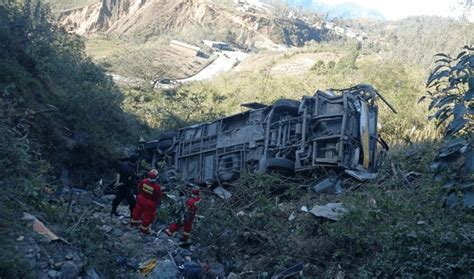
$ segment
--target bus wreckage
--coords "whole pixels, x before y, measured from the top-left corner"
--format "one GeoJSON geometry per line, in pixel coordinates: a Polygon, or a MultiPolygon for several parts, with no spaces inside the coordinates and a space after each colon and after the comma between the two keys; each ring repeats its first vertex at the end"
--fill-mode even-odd
{"type": "Polygon", "coordinates": [[[275,171],[288,175],[299,173],[309,174],[322,168],[344,171],[357,179],[364,180],[374,177],[380,162],[380,153],[388,149],[387,144],[377,134],[378,108],[375,101],[378,95],[395,113],[395,111],[371,85],[358,85],[347,89],[337,90],[318,91],[312,96],[304,96],[301,101],[286,99],[279,99],[271,105],[255,103],[246,103],[241,105],[249,110],[213,121],[182,128],[177,131],[161,133],[157,139],[144,143],[142,156],[161,172],[161,182],[166,184],[178,177],[185,181],[200,184],[212,184],[232,181],[238,178],[241,172],[271,172],[275,171]]]}

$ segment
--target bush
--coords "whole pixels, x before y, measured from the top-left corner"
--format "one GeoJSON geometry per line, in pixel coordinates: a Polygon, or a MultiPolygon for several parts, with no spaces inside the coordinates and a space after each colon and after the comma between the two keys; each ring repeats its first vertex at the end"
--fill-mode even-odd
{"type": "Polygon", "coordinates": [[[472,270],[474,255],[470,247],[474,236],[471,226],[474,221],[474,216],[469,212],[455,212],[440,208],[439,197],[439,185],[432,183],[431,174],[428,173],[430,160],[434,156],[431,144],[427,144],[409,152],[400,152],[392,153],[392,159],[406,174],[407,170],[424,173],[421,177],[411,181],[411,185],[394,175],[390,163],[381,170],[381,179],[386,181],[368,187],[367,191],[354,193],[345,198],[344,203],[352,211],[339,222],[325,225],[325,229],[337,247],[332,254],[332,270],[336,270],[339,264],[345,272],[358,277],[416,277],[420,276],[437,277],[452,277],[467,276],[472,270]],[[426,158],[421,165],[418,158],[426,158]]]}

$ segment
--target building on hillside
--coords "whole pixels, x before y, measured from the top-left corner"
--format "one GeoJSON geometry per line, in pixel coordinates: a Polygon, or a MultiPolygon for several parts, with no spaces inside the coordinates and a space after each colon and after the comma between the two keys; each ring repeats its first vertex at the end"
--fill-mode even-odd
{"type": "Polygon", "coordinates": [[[170,41],[170,46],[175,49],[180,51],[183,54],[187,56],[197,56],[204,57],[204,54],[200,48],[196,46],[185,43],[180,41],[175,40],[171,40],[173,41],[170,41]]]}
{"type": "Polygon", "coordinates": [[[225,50],[232,50],[229,44],[224,42],[214,41],[207,40],[203,40],[203,43],[207,46],[214,49],[225,50]]]}

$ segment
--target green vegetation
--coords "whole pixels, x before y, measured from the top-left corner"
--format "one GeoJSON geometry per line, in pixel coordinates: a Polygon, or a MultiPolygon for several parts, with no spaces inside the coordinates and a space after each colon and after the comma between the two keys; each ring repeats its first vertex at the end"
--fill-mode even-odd
{"type": "Polygon", "coordinates": [[[465,190],[473,186],[474,176],[474,67],[474,46],[465,46],[462,52],[453,58],[445,54],[437,54],[437,65],[429,77],[427,82],[428,94],[431,100],[429,108],[437,111],[430,117],[436,119],[438,128],[440,126],[444,128],[444,144],[434,162],[432,166],[438,174],[442,173],[448,178],[447,183],[443,189],[448,193],[452,193],[454,197],[463,195],[465,190]]]}
{"type": "Polygon", "coordinates": [[[47,203],[49,195],[54,192],[59,193],[62,187],[57,177],[62,168],[70,168],[71,187],[83,187],[95,177],[94,171],[101,172],[110,167],[111,160],[119,155],[118,150],[122,145],[135,141],[138,137],[141,124],[121,108],[123,97],[121,92],[105,74],[102,68],[95,65],[84,53],[84,44],[79,37],[67,33],[53,22],[47,6],[37,2],[26,1],[22,2],[2,1],[0,5],[0,66],[2,70],[0,77],[0,159],[2,194],[0,198],[0,225],[2,232],[0,240],[5,251],[0,258],[0,276],[8,278],[21,276],[22,272],[35,277],[19,258],[23,256],[16,249],[10,249],[18,235],[22,212],[28,212],[42,216],[50,222],[72,222],[66,208],[59,208],[47,203]]]}
{"type": "Polygon", "coordinates": [[[463,21],[432,16],[417,16],[393,22],[378,22],[374,21],[364,22],[360,22],[354,21],[349,24],[360,29],[368,34],[376,43],[369,43],[368,47],[386,57],[394,59],[399,59],[405,63],[421,65],[427,69],[432,65],[434,55],[441,52],[446,53],[452,53],[457,52],[460,47],[471,44],[474,36],[474,24],[467,21],[463,21]]]}
{"type": "Polygon", "coordinates": [[[306,70],[302,69],[299,74],[291,75],[274,72],[274,69],[285,63],[291,54],[274,57],[270,62],[262,61],[263,65],[253,65],[256,69],[229,73],[223,75],[212,81],[196,83],[186,86],[181,89],[191,92],[206,92],[213,95],[217,94],[222,96],[223,101],[215,105],[214,109],[223,112],[238,112],[240,103],[251,101],[270,103],[279,98],[300,98],[304,95],[312,95],[316,89],[345,88],[360,83],[370,83],[399,111],[397,115],[393,114],[387,107],[381,104],[381,135],[392,143],[411,143],[435,138],[438,134],[433,123],[426,122],[428,111],[423,104],[417,104],[417,100],[424,94],[424,70],[416,65],[407,65],[397,60],[383,59],[368,55],[363,48],[359,54],[356,48],[347,50],[329,45],[323,45],[313,49],[299,50],[295,56],[316,53],[324,53],[330,49],[339,54],[340,58],[335,60],[323,61],[316,66],[319,70],[310,69],[306,70]],[[356,61],[353,57],[361,56],[356,61]]]}
{"type": "MultiPolygon", "coordinates": [[[[431,101],[429,108],[437,110],[433,116],[438,121],[437,125],[440,126],[449,119],[445,129],[445,136],[447,140],[454,140],[460,138],[464,139],[465,144],[473,145],[474,117],[474,47],[466,47],[455,59],[445,54],[438,54],[438,64],[428,79],[427,84],[431,101]]],[[[466,153],[470,153],[471,148],[466,149],[466,153]]],[[[471,171],[474,170],[473,166],[469,166],[471,171]]]]}
{"type": "Polygon", "coordinates": [[[198,223],[196,230],[198,241],[208,246],[216,258],[226,261],[244,259],[245,270],[278,271],[298,262],[305,262],[305,276],[331,278],[342,276],[353,277],[457,277],[469,276],[473,266],[474,215],[468,210],[451,210],[441,208],[439,184],[433,182],[429,166],[436,153],[430,142],[392,151],[379,172],[379,178],[371,185],[362,185],[350,180],[344,181],[345,188],[358,190],[346,192],[337,198],[350,212],[337,222],[314,218],[311,214],[299,211],[302,206],[322,205],[335,199],[329,195],[314,195],[310,186],[314,180],[286,179],[269,175],[256,175],[246,176],[228,188],[234,195],[228,202],[206,200],[200,213],[213,222],[198,223]],[[415,172],[415,176],[404,176],[409,172],[415,172]],[[295,220],[288,220],[292,214],[295,220]]]}
{"type": "MultiPolygon", "coordinates": [[[[118,88],[99,66],[86,56],[84,41],[56,26],[47,7],[27,0],[22,2],[2,1],[0,7],[0,159],[2,194],[0,198],[0,245],[5,250],[0,256],[0,277],[29,276],[28,264],[14,242],[19,234],[30,234],[18,220],[25,211],[38,215],[49,224],[57,224],[57,232],[83,253],[85,262],[111,277],[118,276],[114,258],[109,255],[118,245],[107,241],[97,222],[81,218],[85,212],[70,211],[66,205],[48,203],[51,192],[59,192],[63,185],[57,179],[63,168],[70,169],[71,186],[85,188],[108,168],[124,146],[129,146],[140,136],[153,136],[159,130],[174,129],[240,111],[239,104],[248,101],[270,103],[279,98],[296,98],[313,94],[315,89],[342,88],[359,83],[371,83],[399,111],[396,115],[380,104],[381,135],[396,147],[385,160],[377,180],[370,185],[344,181],[347,192],[337,197],[314,194],[310,186],[324,174],[315,173],[312,180],[259,174],[247,175],[229,187],[234,197],[227,202],[210,198],[212,194],[206,192],[203,209],[198,213],[205,216],[206,225],[197,221],[195,239],[218,261],[244,259],[247,266],[236,266],[235,270],[277,271],[303,260],[308,276],[341,277],[470,277],[473,270],[474,217],[471,210],[456,207],[452,210],[443,208],[442,182],[434,180],[430,166],[437,153],[441,133],[432,122],[427,121],[429,114],[426,104],[418,104],[417,100],[425,93],[426,65],[433,52],[459,48],[460,41],[472,38],[470,24],[451,21],[438,32],[429,19],[410,19],[400,25],[411,27],[402,32],[397,28],[385,34],[387,45],[349,44],[345,42],[313,44],[283,53],[262,52],[238,66],[241,70],[225,74],[211,81],[191,83],[174,90],[156,90],[148,86],[118,88]],[[338,222],[320,220],[299,211],[302,205],[311,206],[335,200],[341,200],[351,212],[338,222]],[[409,44],[413,28],[421,28],[417,36],[420,45],[409,44]],[[294,212],[296,220],[287,220],[294,212]]],[[[436,118],[441,122],[452,114],[452,122],[441,124],[449,136],[463,138],[463,145],[456,145],[458,158],[472,158],[472,48],[455,58],[444,57],[430,79],[430,91],[436,118]]],[[[86,42],[88,49],[103,66],[144,79],[147,85],[163,72],[164,63],[154,42],[149,41],[131,50],[127,41],[97,37],[86,42]],[[143,60],[156,54],[157,58],[149,59],[143,64],[131,65],[132,60],[143,60]]],[[[472,160],[463,159],[457,165],[472,169],[472,160]]],[[[217,35],[233,37],[232,30],[223,30],[217,35]]],[[[170,217],[168,211],[162,210],[160,220],[170,217]]],[[[473,177],[456,170],[466,180],[473,177]]],[[[73,6],[86,2],[74,1],[73,6]]]]}
{"type": "Polygon", "coordinates": [[[474,216],[469,210],[454,211],[441,208],[440,195],[440,185],[432,182],[432,175],[429,166],[436,153],[431,144],[423,144],[392,152],[390,161],[386,161],[380,172],[379,182],[362,191],[346,196],[343,202],[353,210],[339,222],[325,225],[324,229],[337,245],[331,254],[332,270],[335,274],[339,267],[347,274],[352,274],[358,277],[416,277],[420,276],[437,277],[469,276],[474,264],[472,247],[474,216]],[[410,171],[421,173],[420,177],[403,179],[402,175],[410,171]]]}

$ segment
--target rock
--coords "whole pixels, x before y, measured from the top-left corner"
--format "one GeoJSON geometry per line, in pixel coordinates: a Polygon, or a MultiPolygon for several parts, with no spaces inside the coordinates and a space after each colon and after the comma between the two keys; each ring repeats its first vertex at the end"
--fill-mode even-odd
{"type": "Polygon", "coordinates": [[[80,270],[78,266],[73,262],[71,261],[69,261],[62,265],[60,272],[61,270],[61,274],[60,278],[63,279],[75,279],[79,276],[80,270]]]}
{"type": "Polygon", "coordinates": [[[178,253],[184,257],[188,256],[192,256],[193,253],[190,250],[179,247],[176,251],[178,252],[176,253],[178,253]]]}
{"type": "Polygon", "coordinates": [[[153,279],[178,279],[182,278],[180,272],[177,267],[175,267],[173,263],[169,260],[164,260],[166,261],[160,261],[150,274],[149,273],[148,278],[153,279]]]}
{"type": "Polygon", "coordinates": [[[119,237],[125,234],[124,233],[122,230],[115,228],[114,228],[111,233],[112,236],[119,237]]]}
{"type": "Polygon", "coordinates": [[[100,217],[104,216],[102,214],[98,212],[94,212],[92,215],[92,218],[96,219],[100,219],[100,217]]]}
{"type": "Polygon", "coordinates": [[[175,261],[178,266],[183,264],[184,262],[184,261],[183,257],[179,254],[178,254],[173,257],[175,261]]]}
{"type": "Polygon", "coordinates": [[[208,275],[212,278],[224,278],[226,277],[224,267],[225,266],[219,263],[212,263],[208,272],[208,275]]]}
{"type": "Polygon", "coordinates": [[[82,278],[87,279],[100,279],[100,277],[96,271],[95,268],[89,268],[85,273],[84,277],[82,278]]]}
{"type": "Polygon", "coordinates": [[[24,236],[20,236],[15,240],[19,241],[23,241],[24,240],[24,236]]]}
{"type": "MultiPolygon", "coordinates": [[[[197,263],[193,261],[189,261],[184,263],[183,275],[187,278],[190,279],[197,279],[201,278],[202,270],[202,266],[197,263]]],[[[215,275],[214,277],[210,277],[212,278],[216,278],[215,275]]]]}
{"type": "Polygon", "coordinates": [[[73,259],[73,255],[71,253],[67,253],[65,257],[66,260],[72,260],[73,259]]]}
{"type": "Polygon", "coordinates": [[[105,232],[105,233],[109,233],[112,229],[112,227],[108,225],[105,225],[105,224],[101,226],[101,230],[105,232]]]}
{"type": "Polygon", "coordinates": [[[48,273],[48,277],[51,278],[59,278],[61,275],[61,273],[57,271],[53,270],[50,270],[48,273]]]}
{"type": "Polygon", "coordinates": [[[56,262],[58,263],[54,263],[51,267],[56,270],[60,270],[62,266],[64,263],[65,262],[56,262]]]}
{"type": "Polygon", "coordinates": [[[113,200],[114,200],[115,196],[116,195],[105,195],[101,197],[103,200],[110,202],[113,200]]]}
{"type": "Polygon", "coordinates": [[[238,275],[234,273],[230,273],[227,277],[227,279],[239,279],[242,278],[238,275]]]}

